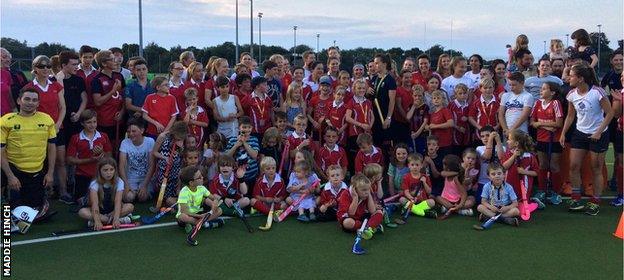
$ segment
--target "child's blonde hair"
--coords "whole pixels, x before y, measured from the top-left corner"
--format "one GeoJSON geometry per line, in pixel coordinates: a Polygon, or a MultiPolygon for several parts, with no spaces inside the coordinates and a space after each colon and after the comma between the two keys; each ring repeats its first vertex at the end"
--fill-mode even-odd
{"type": "Polygon", "coordinates": [[[292,82],[288,87],[286,94],[286,98],[284,102],[288,105],[296,104],[302,107],[304,106],[305,102],[302,95],[302,85],[296,82],[292,82]],[[298,90],[299,90],[301,95],[300,96],[299,101],[294,101],[293,99],[293,95],[297,89],[298,90]]]}
{"type": "Polygon", "coordinates": [[[368,133],[363,133],[357,136],[356,143],[358,146],[364,144],[373,144],[373,140],[372,136],[368,133]]]}
{"type": "Polygon", "coordinates": [[[424,93],[424,91],[425,91],[423,86],[419,84],[416,84],[412,86],[412,93],[416,93],[416,92],[420,93],[424,93]]]}
{"type": "Polygon", "coordinates": [[[534,152],[534,149],[535,145],[534,141],[529,134],[524,132],[524,131],[517,129],[516,130],[512,130],[510,133],[510,137],[517,142],[518,142],[518,147],[521,151],[526,152],[534,152]]]}
{"type": "Polygon", "coordinates": [[[463,84],[464,83],[460,83],[455,86],[454,91],[455,95],[458,91],[464,91],[462,92],[466,93],[468,92],[468,88],[467,85],[463,84]]]}
{"type": "Polygon", "coordinates": [[[482,88],[486,86],[490,86],[494,87],[495,85],[495,83],[493,79],[491,78],[486,78],[481,80],[480,81],[480,87],[482,88]]]}
{"type": "Polygon", "coordinates": [[[374,177],[375,178],[380,178],[382,175],[383,171],[383,167],[380,165],[376,163],[372,163],[365,165],[365,166],[363,170],[363,174],[372,181],[374,177]]]}
{"type": "Polygon", "coordinates": [[[301,171],[305,173],[307,177],[311,170],[311,168],[310,164],[306,161],[302,161],[297,163],[296,163],[293,169],[295,171],[301,171]]]}
{"type": "Polygon", "coordinates": [[[432,99],[434,97],[436,97],[441,98],[443,102],[443,106],[445,106],[447,105],[446,94],[444,91],[440,90],[434,90],[431,94],[432,99]]]}
{"type": "Polygon", "coordinates": [[[366,89],[367,89],[368,85],[364,80],[358,79],[354,81],[352,85],[354,90],[360,85],[365,87],[363,88],[366,89]]]}
{"type": "Polygon", "coordinates": [[[423,156],[419,153],[412,153],[408,155],[407,160],[408,163],[415,162],[423,163],[423,156]]]}
{"type": "Polygon", "coordinates": [[[513,49],[514,53],[515,53],[522,49],[528,49],[529,40],[527,36],[525,34],[521,34],[517,36],[514,48],[513,49]]]}
{"type": "Polygon", "coordinates": [[[361,191],[368,189],[370,189],[372,183],[369,178],[364,175],[364,174],[359,173],[357,174],[351,178],[351,184],[354,189],[361,191]]]}
{"type": "Polygon", "coordinates": [[[262,139],[262,147],[266,147],[268,146],[268,142],[272,139],[276,139],[279,143],[280,136],[281,138],[279,130],[275,127],[269,127],[265,132],[262,139]]]}
{"type": "Polygon", "coordinates": [[[221,151],[225,147],[227,143],[226,142],[225,136],[218,132],[214,132],[209,135],[209,140],[213,141],[214,144],[215,142],[215,147],[208,147],[214,150],[221,151]]]}
{"type": "Polygon", "coordinates": [[[271,167],[276,167],[276,160],[272,157],[268,156],[264,156],[266,157],[263,157],[260,163],[260,168],[262,172],[265,172],[266,168],[271,167]]]}

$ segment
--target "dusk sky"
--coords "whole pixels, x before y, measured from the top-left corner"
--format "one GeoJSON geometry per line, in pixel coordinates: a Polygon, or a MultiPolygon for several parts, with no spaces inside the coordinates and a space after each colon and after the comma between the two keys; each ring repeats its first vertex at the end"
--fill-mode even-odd
{"type": "MultiPolygon", "coordinates": [[[[505,57],[505,44],[513,44],[516,36],[522,32],[529,37],[532,52],[541,55],[545,41],[555,38],[566,40],[565,35],[583,27],[590,32],[598,32],[597,24],[602,24],[602,30],[611,41],[610,48],[617,48],[617,40],[623,38],[623,1],[576,1],[406,1],[356,1],[301,0],[289,1],[257,0],[253,2],[254,14],[254,44],[258,43],[258,12],[262,12],[262,43],[290,48],[293,44],[293,26],[297,24],[297,43],[316,48],[316,34],[320,33],[320,49],[330,47],[334,42],[343,49],[362,47],[378,47],[386,49],[393,47],[426,49],[435,44],[460,50],[467,54],[478,53],[487,58],[505,57]]],[[[31,46],[44,42],[58,42],[76,49],[85,43],[102,49],[120,45],[125,42],[138,43],[138,0],[73,1],[65,0],[2,0],[0,34],[4,36],[27,41],[31,46]]],[[[152,41],[166,48],[177,45],[202,47],[215,45],[228,41],[235,42],[235,0],[143,0],[144,45],[152,41]]],[[[251,3],[247,0],[239,0],[239,44],[250,43],[249,13],[251,3]]]]}

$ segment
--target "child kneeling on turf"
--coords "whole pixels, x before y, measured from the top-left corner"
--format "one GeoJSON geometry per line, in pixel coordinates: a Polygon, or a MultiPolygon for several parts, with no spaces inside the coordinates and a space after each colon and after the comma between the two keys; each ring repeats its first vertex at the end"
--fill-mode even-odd
{"type": "Polygon", "coordinates": [[[191,165],[182,169],[179,176],[181,184],[184,185],[179,194],[177,202],[178,204],[178,210],[176,218],[180,226],[184,226],[187,233],[191,231],[196,224],[200,222],[205,215],[209,215],[205,223],[203,224],[204,228],[210,228],[222,226],[224,222],[222,219],[216,219],[223,213],[218,206],[218,202],[214,200],[214,196],[203,185],[203,175],[199,168],[195,165],[191,165]],[[204,212],[204,206],[208,207],[210,211],[204,212]]]}
{"type": "Polygon", "coordinates": [[[317,200],[317,204],[319,211],[319,221],[336,221],[337,205],[337,201],[339,197],[343,192],[348,190],[348,186],[344,182],[344,171],[340,165],[331,165],[327,167],[326,172],[330,180],[324,185],[319,198],[317,200]]]}
{"type": "Polygon", "coordinates": [[[315,183],[320,179],[311,171],[311,167],[307,161],[302,161],[295,164],[294,170],[289,179],[287,190],[291,195],[286,200],[288,204],[292,204],[305,194],[307,196],[296,206],[299,215],[296,219],[302,222],[316,221],[315,208],[316,204],[314,195],[316,192],[316,187],[315,183]],[[305,216],[305,210],[309,210],[309,217],[305,216]]]}
{"type": "Polygon", "coordinates": [[[263,214],[268,215],[270,211],[271,204],[273,204],[275,217],[279,216],[281,210],[287,208],[284,198],[287,196],[281,176],[276,171],[276,162],[274,158],[269,156],[262,157],[260,164],[260,168],[262,175],[257,180],[253,192],[253,197],[251,200],[251,206],[263,214]]]}
{"type": "Polygon", "coordinates": [[[218,200],[224,199],[224,203],[220,205],[224,215],[234,216],[236,210],[233,204],[237,203],[240,208],[246,208],[250,203],[249,198],[245,197],[248,191],[246,183],[241,180],[245,175],[246,170],[244,165],[237,167],[234,158],[231,156],[223,154],[224,155],[219,156],[217,163],[218,167],[217,168],[219,173],[212,181],[210,187],[210,191],[215,197],[218,200]],[[233,171],[237,168],[236,172],[233,171]]]}
{"type": "Polygon", "coordinates": [[[80,209],[78,213],[80,217],[88,221],[88,226],[97,231],[101,230],[104,225],[112,224],[113,228],[118,228],[120,224],[128,224],[132,222],[129,216],[135,207],[131,204],[122,202],[124,187],[123,180],[118,176],[117,164],[113,158],[105,157],[98,161],[96,172],[96,176],[89,186],[89,192],[88,199],[89,203],[84,208],[80,209]]]}
{"type": "Polygon", "coordinates": [[[359,229],[366,218],[368,219],[368,223],[362,234],[362,238],[367,240],[372,238],[375,231],[378,230],[383,232],[383,227],[381,224],[383,218],[382,211],[377,209],[371,193],[371,182],[364,174],[357,174],[351,178],[351,186],[348,191],[343,192],[339,197],[337,218],[340,225],[344,231],[350,232],[354,232],[359,229]]]}
{"type": "MultiPolygon", "coordinates": [[[[431,195],[431,182],[428,176],[422,173],[423,163],[423,156],[417,153],[411,153],[407,158],[409,173],[405,175],[402,180],[401,188],[403,192],[401,197],[399,200],[400,204],[403,205],[403,211],[409,211],[418,216],[425,216],[433,218],[437,218],[437,213],[432,209],[435,205],[434,199],[430,197],[431,195]]],[[[398,224],[405,224],[405,220],[398,218],[394,221],[398,224]]]]}
{"type": "Polygon", "coordinates": [[[501,218],[504,222],[511,225],[518,226],[519,224],[517,217],[519,213],[517,197],[512,186],[508,183],[504,181],[505,173],[503,167],[500,163],[490,163],[487,170],[489,177],[491,181],[484,185],[481,196],[481,204],[476,208],[480,213],[479,220],[482,221],[502,213],[501,218]]]}

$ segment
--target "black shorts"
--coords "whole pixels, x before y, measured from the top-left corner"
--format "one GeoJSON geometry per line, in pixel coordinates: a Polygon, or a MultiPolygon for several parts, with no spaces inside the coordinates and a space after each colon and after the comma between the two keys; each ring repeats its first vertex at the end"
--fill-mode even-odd
{"type": "Polygon", "coordinates": [[[575,129],[572,135],[571,141],[571,147],[574,149],[578,149],[587,150],[596,153],[602,153],[608,151],[609,139],[609,132],[608,130],[602,133],[601,137],[598,141],[594,141],[589,138],[592,134],[586,134],[579,131],[575,129]]]}
{"type": "Polygon", "coordinates": [[[624,153],[623,152],[624,135],[623,131],[619,130],[616,130],[616,133],[613,133],[616,135],[615,140],[613,143],[614,147],[615,153],[620,154],[624,153]]]}
{"type": "MultiPolygon", "coordinates": [[[[25,205],[34,208],[42,206],[44,204],[45,196],[45,189],[43,186],[43,180],[45,176],[47,168],[47,164],[44,164],[44,167],[40,171],[33,173],[24,172],[18,169],[13,164],[9,163],[9,167],[22,186],[19,191],[10,190],[10,204],[13,206],[18,206],[25,205]]],[[[2,171],[2,185],[4,186],[8,184],[6,174],[2,171]]]]}
{"type": "Polygon", "coordinates": [[[56,136],[55,143],[55,144],[57,147],[66,145],[68,140],[67,139],[66,133],[64,128],[63,128],[59,130],[56,136]]]}
{"type": "MultiPolygon", "coordinates": [[[[537,144],[537,148],[536,146],[537,151],[545,153],[548,153],[549,146],[549,142],[544,142],[538,141],[537,144]]],[[[559,142],[552,142],[551,151],[553,153],[562,153],[563,148],[562,147],[559,142]]]]}

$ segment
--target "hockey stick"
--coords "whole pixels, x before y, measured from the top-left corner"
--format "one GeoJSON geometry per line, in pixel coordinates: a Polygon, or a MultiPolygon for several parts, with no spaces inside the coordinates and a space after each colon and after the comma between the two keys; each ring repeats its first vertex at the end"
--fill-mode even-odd
{"type": "Polygon", "coordinates": [[[161,207],[164,196],[164,195],[168,181],[168,176],[171,168],[173,164],[173,157],[175,153],[176,149],[176,146],[175,141],[172,145],[172,146],[170,151],[168,160],[166,162],[166,166],[163,175],[163,179],[161,183],[159,194],[156,204],[156,206],[152,208],[150,206],[150,211],[153,213],[159,212],[161,207]]]}
{"type": "Polygon", "coordinates": [[[269,213],[268,213],[266,222],[265,226],[259,226],[259,229],[264,231],[268,231],[271,228],[273,220],[274,207],[274,203],[272,203],[271,206],[269,213]]]}
{"type": "Polygon", "coordinates": [[[176,203],[169,207],[162,210],[156,215],[152,217],[143,217],[141,220],[142,224],[152,224],[157,221],[171,211],[172,211],[177,204],[177,201],[176,203]]]}
{"type": "MultiPolygon", "coordinates": [[[[298,206],[305,197],[307,197],[307,194],[304,194],[295,201],[289,206],[287,208],[284,212],[282,212],[278,218],[278,221],[281,222],[293,211],[294,207],[298,206]]],[[[317,181],[311,186],[313,187],[317,186],[320,182],[321,181],[317,181]]]]}
{"type": "Polygon", "coordinates": [[[521,218],[525,221],[530,220],[531,214],[531,212],[535,211],[538,207],[537,203],[528,203],[527,196],[527,188],[528,182],[527,184],[528,179],[526,175],[525,174],[523,178],[520,182],[521,193],[523,201],[519,206],[520,213],[521,218]]]}
{"type": "Polygon", "coordinates": [[[249,233],[253,233],[253,229],[249,223],[245,215],[238,202],[234,202],[236,203],[233,203],[233,206],[236,211],[237,216],[242,220],[249,233]]]}
{"type": "Polygon", "coordinates": [[[496,221],[501,217],[502,213],[500,213],[496,215],[492,217],[491,217],[482,224],[480,225],[473,225],[473,228],[477,230],[484,230],[490,228],[493,224],[496,221]]]}
{"type": "MultiPolygon", "coordinates": [[[[213,211],[211,210],[204,215],[198,223],[194,226],[192,231],[188,235],[186,240],[188,244],[192,246],[197,246],[198,244],[198,240],[197,242],[196,237],[198,233],[201,229],[203,225],[212,215],[213,211]]],[[[216,207],[219,207],[223,201],[221,200],[220,200],[217,205],[216,207]]]]}
{"type": "Polygon", "coordinates": [[[366,252],[363,248],[362,249],[360,244],[362,237],[362,233],[364,229],[365,229],[367,225],[368,219],[365,219],[362,224],[359,230],[357,231],[355,241],[352,247],[352,253],[357,255],[361,255],[365,253],[366,252]]]}
{"type": "MultiPolygon", "coordinates": [[[[54,232],[51,235],[56,237],[74,234],[84,233],[89,232],[93,232],[95,231],[94,227],[89,227],[87,228],[67,231],[63,230],[54,232]]],[[[138,224],[134,223],[130,223],[132,224],[120,224],[118,229],[131,228],[138,226],[138,224]]],[[[111,225],[105,225],[100,229],[101,231],[106,230],[114,230],[113,226],[111,225]]]]}

